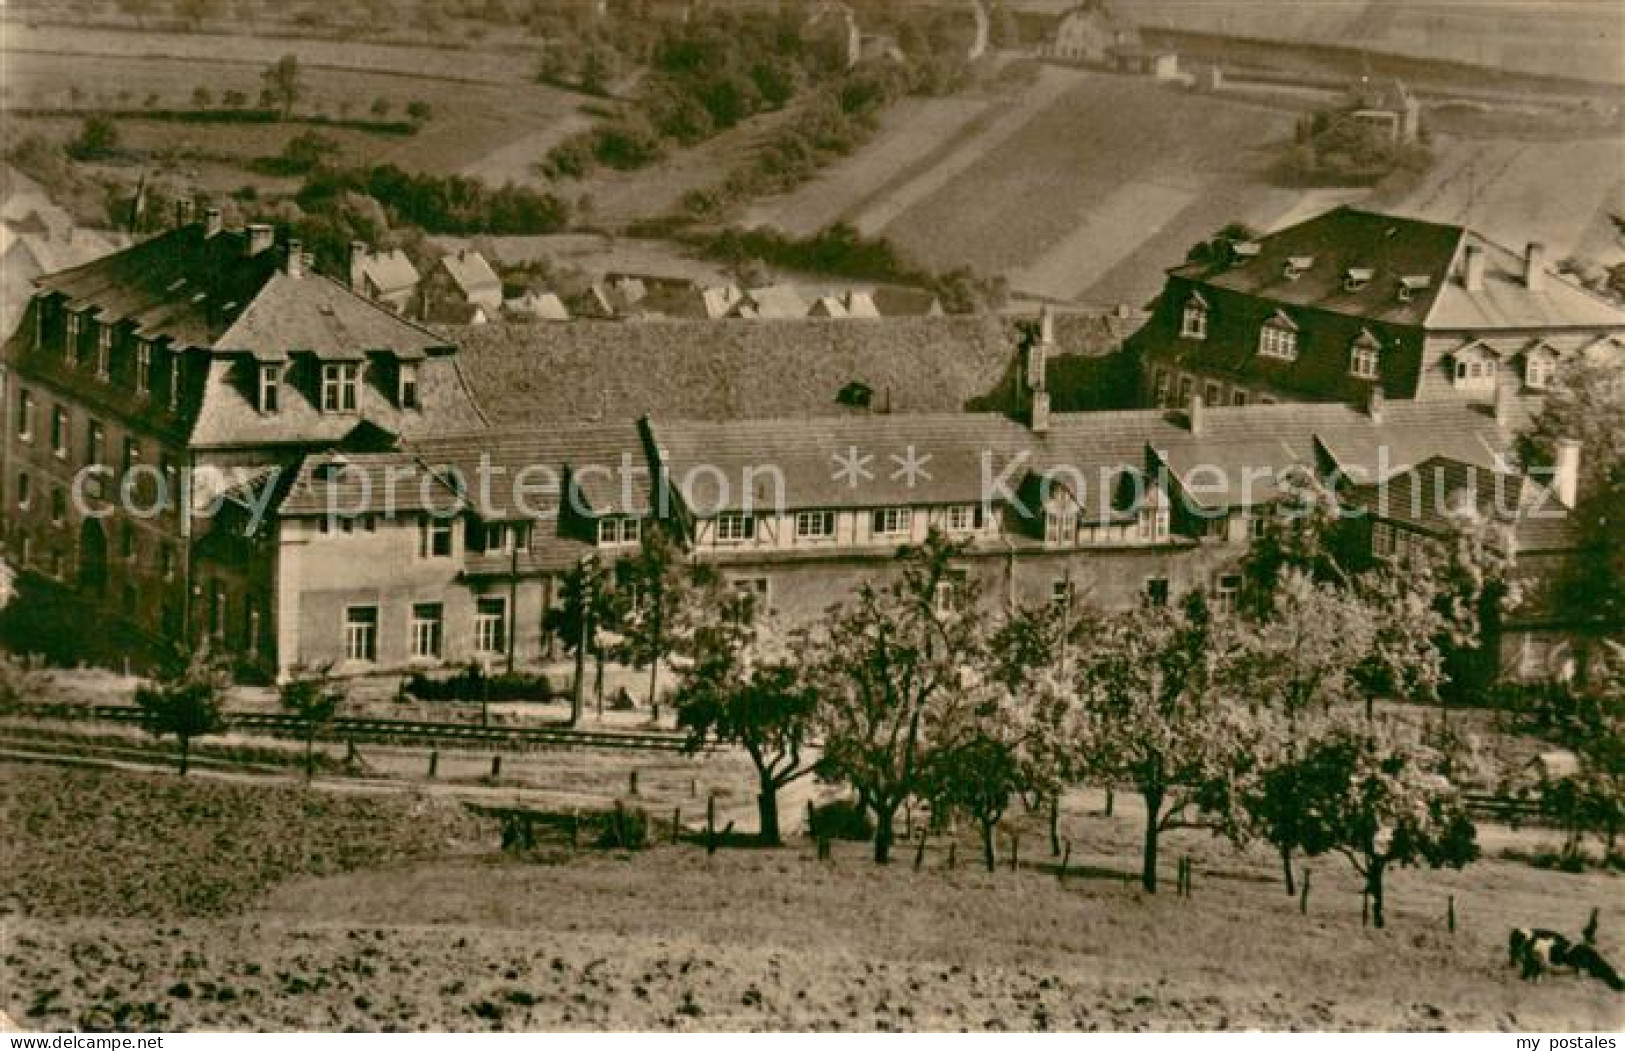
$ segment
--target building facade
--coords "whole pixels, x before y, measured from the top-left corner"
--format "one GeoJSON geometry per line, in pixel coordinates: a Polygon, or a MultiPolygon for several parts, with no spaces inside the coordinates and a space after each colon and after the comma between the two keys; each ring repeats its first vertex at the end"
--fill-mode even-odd
{"type": "Polygon", "coordinates": [[[1625,311],[1553,272],[1543,246],[1533,243],[1520,255],[1466,229],[1342,207],[1255,241],[1219,241],[1201,247],[1191,261],[1172,269],[1151,319],[1132,341],[1143,354],[1146,403],[1176,407],[1201,394],[1209,405],[1286,401],[1344,401],[1363,406],[1375,390],[1391,401],[1416,399],[1491,404],[1503,388],[1514,394],[1538,393],[1552,384],[1562,363],[1583,354],[1625,364],[1625,311]]]}

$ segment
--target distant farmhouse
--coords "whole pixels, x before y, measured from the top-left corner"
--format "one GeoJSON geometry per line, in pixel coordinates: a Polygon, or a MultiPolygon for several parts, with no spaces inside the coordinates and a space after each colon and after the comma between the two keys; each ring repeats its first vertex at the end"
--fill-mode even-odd
{"type": "Polygon", "coordinates": [[[499,317],[504,302],[502,280],[481,253],[472,249],[462,248],[441,257],[421,285],[422,317],[427,320],[451,323],[483,323],[499,317]]]}
{"type": "Polygon", "coordinates": [[[1498,396],[1542,392],[1552,384],[1562,362],[1583,354],[1625,364],[1625,310],[1553,272],[1543,245],[1531,244],[1520,254],[1468,229],[1342,207],[1253,242],[1219,242],[1170,272],[1152,319],[1132,342],[1144,356],[1146,392],[1152,404],[1179,406],[1198,394],[1210,405],[1286,401],[1338,401],[1365,405],[1376,392],[1391,401],[1408,400],[1493,404],[1498,396]]]}
{"type": "Polygon", "coordinates": [[[1148,75],[1165,80],[1179,78],[1178,54],[1170,50],[1147,48],[1134,24],[1122,16],[1108,0],[1086,0],[1062,14],[1055,22],[1046,41],[1039,46],[1040,55],[1053,61],[1125,73],[1148,75]]]}
{"type": "Polygon", "coordinates": [[[0,336],[9,335],[20,319],[34,290],[33,282],[42,275],[85,263],[123,247],[129,241],[124,235],[108,231],[92,230],[79,226],[68,212],[53,203],[38,184],[11,169],[6,172],[7,193],[0,203],[0,336]]]}
{"type": "Polygon", "coordinates": [[[398,314],[412,314],[418,307],[420,275],[403,250],[373,251],[363,241],[351,244],[349,260],[349,274],[351,286],[353,290],[387,306],[398,314]]]}

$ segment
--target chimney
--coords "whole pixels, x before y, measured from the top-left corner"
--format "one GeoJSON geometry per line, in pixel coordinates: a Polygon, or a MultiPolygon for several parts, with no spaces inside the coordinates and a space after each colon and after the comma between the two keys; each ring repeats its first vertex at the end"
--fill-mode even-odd
{"type": "Polygon", "coordinates": [[[1048,392],[1043,390],[1033,392],[1032,398],[1030,420],[1030,429],[1034,434],[1043,435],[1049,433],[1050,423],[1050,396],[1048,392]]]}
{"type": "Polygon", "coordinates": [[[1486,262],[1482,248],[1476,245],[1468,244],[1464,250],[1464,271],[1463,284],[1468,292],[1483,292],[1486,262]]]}
{"type": "Polygon", "coordinates": [[[206,238],[211,238],[219,234],[223,228],[223,222],[221,210],[216,207],[210,207],[205,212],[204,234],[206,238]]]}
{"type": "Polygon", "coordinates": [[[304,260],[301,241],[295,240],[289,240],[286,245],[286,252],[284,270],[287,276],[297,278],[303,276],[304,260]]]}
{"type": "Polygon", "coordinates": [[[1368,404],[1368,415],[1373,424],[1379,425],[1383,423],[1385,403],[1385,395],[1382,386],[1375,384],[1370,388],[1368,404]]]}
{"type": "Polygon", "coordinates": [[[366,294],[363,266],[368,252],[368,246],[366,242],[360,241],[352,241],[349,246],[348,267],[348,276],[351,289],[359,294],[366,294]]]}
{"type": "Polygon", "coordinates": [[[1206,425],[1205,415],[1206,411],[1203,397],[1199,394],[1193,393],[1190,399],[1188,409],[1188,422],[1190,433],[1196,437],[1201,437],[1205,433],[1206,425]]]}
{"type": "Polygon", "coordinates": [[[1047,361],[1048,353],[1053,343],[1053,313],[1049,307],[1045,305],[1041,314],[1038,334],[1029,343],[1027,350],[1027,372],[1026,383],[1029,391],[1041,391],[1047,389],[1047,361]]]}
{"type": "Polygon", "coordinates": [[[1524,279],[1527,289],[1533,292],[1540,292],[1544,290],[1546,271],[1546,247],[1543,243],[1531,241],[1527,244],[1525,259],[1524,279]]]}
{"type": "Polygon", "coordinates": [[[256,256],[272,247],[274,243],[274,228],[268,224],[256,223],[247,225],[247,233],[246,254],[250,256],[256,256]]]}
{"type": "Polygon", "coordinates": [[[1580,442],[1573,439],[1560,439],[1557,444],[1555,461],[1553,467],[1553,490],[1560,504],[1565,508],[1574,509],[1577,500],[1579,479],[1580,442]]]}
{"type": "Polygon", "coordinates": [[[1494,395],[1493,408],[1493,417],[1498,425],[1505,427],[1510,421],[1513,399],[1513,386],[1505,381],[1498,381],[1494,395]]]}

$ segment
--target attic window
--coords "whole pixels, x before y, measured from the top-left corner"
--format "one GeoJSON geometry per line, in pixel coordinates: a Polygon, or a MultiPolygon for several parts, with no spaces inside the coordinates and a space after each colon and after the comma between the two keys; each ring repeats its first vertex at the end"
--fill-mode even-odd
{"type": "Polygon", "coordinates": [[[1360,334],[1354,341],[1351,348],[1349,373],[1354,377],[1373,380],[1379,377],[1381,343],[1367,330],[1362,330],[1360,334]]]}
{"type": "Polygon", "coordinates": [[[1193,292],[1183,308],[1181,320],[1181,337],[1203,341],[1207,335],[1209,312],[1208,303],[1198,294],[1193,292]]]}
{"type": "Polygon", "coordinates": [[[279,394],[281,378],[281,367],[276,364],[263,364],[259,366],[258,387],[258,408],[261,413],[269,414],[278,412],[279,394]]]}
{"type": "Polygon", "coordinates": [[[321,388],[322,412],[356,412],[358,407],[359,367],[356,363],[325,363],[322,367],[321,388]]]}
{"type": "Polygon", "coordinates": [[[1431,281],[1427,275],[1408,275],[1400,278],[1398,293],[1398,301],[1403,302],[1410,302],[1417,293],[1425,290],[1430,287],[1431,281]]]}
{"type": "Polygon", "coordinates": [[[1296,327],[1285,314],[1278,312],[1261,326],[1258,347],[1259,355],[1288,361],[1295,360],[1298,352],[1296,327]]]}
{"type": "Polygon", "coordinates": [[[1482,387],[1493,386],[1498,368],[1498,361],[1493,357],[1478,343],[1454,353],[1454,384],[1459,387],[1482,387]]]}
{"type": "Polygon", "coordinates": [[[1294,256],[1288,258],[1283,267],[1283,275],[1288,280],[1296,280],[1313,267],[1315,260],[1313,256],[1294,256]]]}
{"type": "Polygon", "coordinates": [[[1543,390],[1549,387],[1556,372],[1557,356],[1548,346],[1542,345],[1533,349],[1525,356],[1524,369],[1524,381],[1526,386],[1532,389],[1543,390]]]}
{"type": "Polygon", "coordinates": [[[1344,278],[1344,289],[1348,292],[1356,292],[1366,287],[1374,277],[1374,271],[1370,268],[1356,267],[1347,269],[1344,278]]]}
{"type": "Polygon", "coordinates": [[[399,365],[398,380],[398,404],[403,409],[415,410],[421,407],[419,397],[419,368],[417,362],[404,362],[399,365]]]}

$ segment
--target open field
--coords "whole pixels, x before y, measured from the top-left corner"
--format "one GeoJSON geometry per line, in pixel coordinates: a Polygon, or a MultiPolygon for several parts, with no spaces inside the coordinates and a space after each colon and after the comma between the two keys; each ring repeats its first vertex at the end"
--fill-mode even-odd
{"type": "MultiPolygon", "coordinates": [[[[321,132],[339,143],[342,161],[357,164],[394,163],[408,169],[444,174],[470,170],[498,182],[521,175],[511,156],[517,138],[545,152],[548,138],[566,133],[577,121],[578,96],[537,84],[493,84],[428,78],[412,79],[394,74],[315,68],[303,72],[304,94],[297,113],[366,120],[376,98],[389,102],[391,119],[403,119],[406,105],[416,98],[430,103],[434,116],[415,135],[383,134],[347,128],[321,127],[321,132]]],[[[193,60],[6,52],[5,58],[10,107],[70,107],[70,87],[81,86],[88,100],[107,108],[140,109],[154,95],[157,108],[191,108],[194,87],[208,85],[217,101],[226,90],[239,90],[252,100],[258,95],[260,66],[193,60]]],[[[288,139],[308,128],[300,124],[181,123],[127,118],[117,121],[122,147],[200,170],[197,179],[213,190],[231,190],[246,182],[264,189],[286,189],[286,183],[242,170],[254,159],[276,155],[288,139]]],[[[27,117],[11,114],[6,118],[12,135],[39,133],[64,142],[78,132],[79,120],[66,117],[27,117]]]]}
{"type": "MultiPolygon", "coordinates": [[[[1185,93],[1141,78],[1074,73],[1077,82],[1009,134],[982,142],[946,174],[929,173],[929,191],[898,212],[884,232],[906,250],[933,265],[968,264],[984,272],[1008,274],[1015,290],[1052,298],[1103,301],[1094,289],[1099,279],[1149,239],[1165,233],[1184,247],[1231,219],[1272,215],[1289,207],[1297,194],[1268,187],[1263,178],[1278,145],[1290,136],[1292,116],[1284,111],[1185,93]],[[1245,197],[1250,215],[1237,216],[1232,208],[1245,197]]],[[[1160,269],[1153,267],[1117,298],[1142,302],[1160,286],[1160,269]]]]}
{"type": "Polygon", "coordinates": [[[0,766],[0,831],[16,846],[0,975],[0,1009],[29,1027],[594,1029],[891,1028],[905,1029],[1374,1028],[1606,1030],[1625,1022],[1617,994],[1568,978],[1525,984],[1504,967],[1506,926],[1522,922],[1576,928],[1592,904],[1602,907],[1600,943],[1617,958],[1625,923],[1618,876],[1552,874],[1492,858],[1459,874],[1395,873],[1388,930],[1361,930],[1356,886],[1340,861],[1317,860],[1308,918],[1281,891],[1269,859],[1183,833],[1168,844],[1167,865],[1186,855],[1196,864],[1194,897],[1145,896],[1123,878],[1134,855],[1138,814],[1126,798],[1107,819],[1094,795],[1069,799],[1062,832],[1074,846],[1067,880],[1060,882],[1036,827],[1020,819],[1022,869],[988,874],[973,864],[969,840],[957,841],[952,871],[943,839],[931,839],[919,872],[906,861],[877,870],[860,844],[837,844],[832,863],[818,863],[804,843],[773,851],[664,846],[636,854],[571,851],[557,840],[527,861],[498,855],[484,833],[434,799],[405,796],[347,799],[166,777],[0,766]],[[1454,894],[1461,926],[1451,936],[1442,919],[1446,898],[1454,894]]]}
{"type": "Polygon", "coordinates": [[[1437,145],[1438,163],[1407,194],[1385,205],[1395,211],[1437,221],[1470,225],[1500,243],[1519,249],[1532,239],[1546,242],[1555,260],[1577,252],[1607,266],[1625,259],[1625,245],[1609,215],[1625,215],[1619,201],[1625,182],[1625,139],[1617,137],[1560,142],[1531,142],[1451,138],[1437,145]]]}

